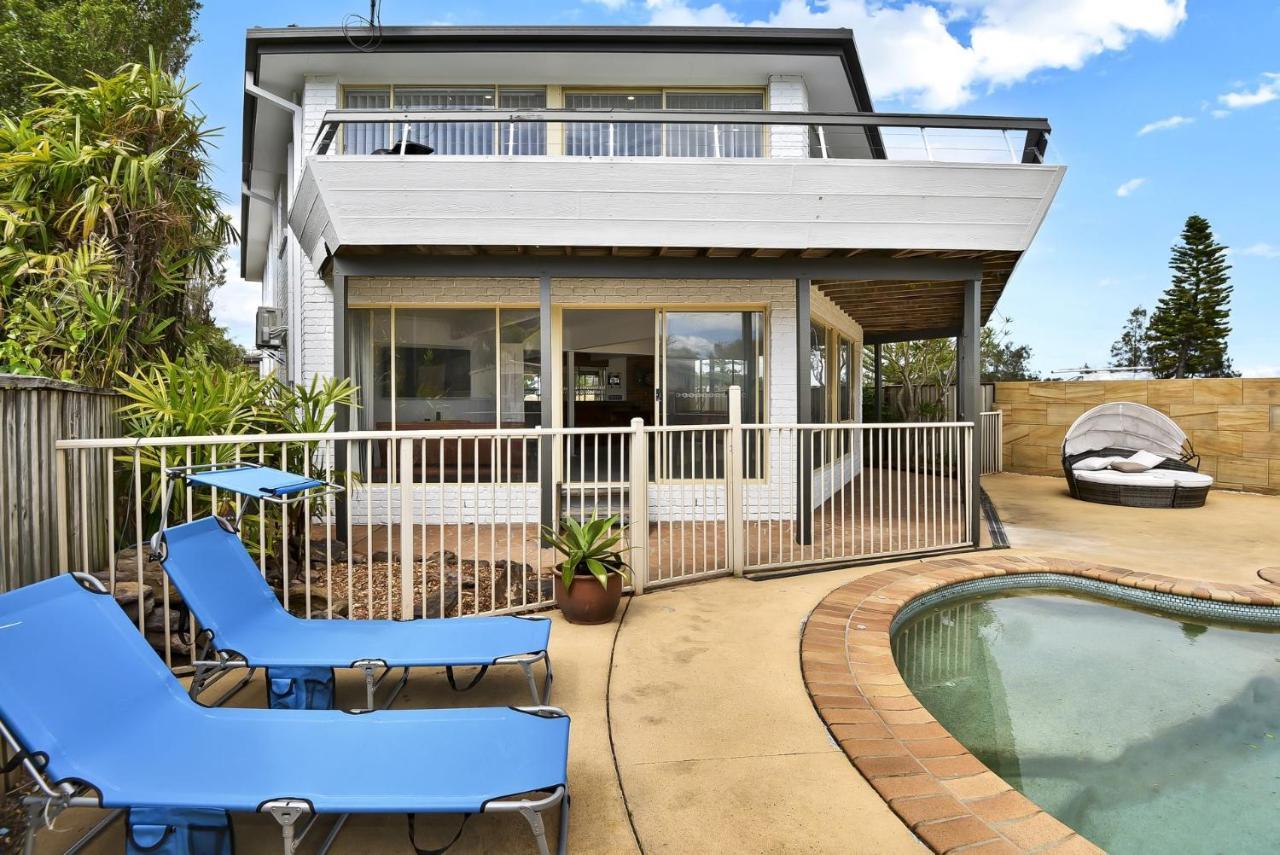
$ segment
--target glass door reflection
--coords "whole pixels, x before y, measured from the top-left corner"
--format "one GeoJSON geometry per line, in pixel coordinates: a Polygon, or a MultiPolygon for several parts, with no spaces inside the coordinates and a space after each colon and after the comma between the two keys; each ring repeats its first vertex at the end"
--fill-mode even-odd
{"type": "MultiPolygon", "coordinates": [[[[742,390],[742,421],[747,424],[761,422],[764,409],[764,313],[757,311],[693,311],[663,313],[663,356],[662,423],[674,426],[704,426],[728,424],[729,388],[737,384],[742,390]]],[[[662,477],[703,480],[723,478],[724,431],[692,431],[667,435],[662,444],[662,477]]],[[[758,471],[759,450],[749,447],[745,449],[744,472],[749,476],[758,471]]]]}

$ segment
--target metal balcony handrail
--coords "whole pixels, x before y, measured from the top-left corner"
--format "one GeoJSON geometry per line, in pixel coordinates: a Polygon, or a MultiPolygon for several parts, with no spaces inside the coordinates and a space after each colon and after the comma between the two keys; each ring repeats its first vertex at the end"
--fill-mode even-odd
{"type": "MultiPolygon", "coordinates": [[[[1052,127],[1046,118],[941,114],[851,112],[807,112],[728,110],[623,110],[612,108],[491,109],[487,108],[441,110],[437,109],[359,109],[337,108],[325,111],[311,150],[311,154],[327,154],[341,125],[444,123],[460,124],[495,123],[519,124],[576,123],[603,123],[623,125],[721,125],[725,124],[799,126],[815,129],[821,139],[826,128],[861,129],[871,132],[889,128],[976,130],[1027,133],[1022,154],[1022,163],[1041,163],[1052,127]]],[[[825,138],[819,144],[825,149],[825,138]]]]}
{"type": "Polygon", "coordinates": [[[686,110],[674,109],[655,111],[623,110],[611,108],[547,109],[529,109],[509,110],[484,108],[444,110],[420,109],[358,109],[336,108],[325,112],[322,122],[549,122],[600,121],[603,116],[616,123],[708,124],[734,122],[753,124],[821,125],[856,127],[917,127],[983,130],[1027,130],[1052,131],[1046,118],[940,114],[845,112],[800,112],[745,110],[686,110]]]}

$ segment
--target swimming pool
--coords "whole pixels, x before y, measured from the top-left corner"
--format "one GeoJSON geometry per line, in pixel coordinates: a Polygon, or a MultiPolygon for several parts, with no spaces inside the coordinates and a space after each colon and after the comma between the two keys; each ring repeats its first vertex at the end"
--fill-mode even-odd
{"type": "Polygon", "coordinates": [[[1197,617],[1174,617],[1074,594],[1043,590],[1012,590],[943,601],[902,617],[892,637],[894,656],[905,682],[930,713],[976,756],[1017,789],[1076,831],[1113,853],[1227,853],[1276,851],[1280,837],[1280,630],[1226,625],[1197,617]]]}

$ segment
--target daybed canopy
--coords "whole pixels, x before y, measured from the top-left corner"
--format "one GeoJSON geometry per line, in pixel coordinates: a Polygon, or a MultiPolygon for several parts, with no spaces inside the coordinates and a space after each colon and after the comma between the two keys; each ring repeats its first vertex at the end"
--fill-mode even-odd
{"type": "Polygon", "coordinates": [[[1187,437],[1184,431],[1169,417],[1145,405],[1127,402],[1103,404],[1086,412],[1073,423],[1064,440],[1063,455],[1069,457],[1090,451],[1108,448],[1130,449],[1134,451],[1145,450],[1165,457],[1180,458],[1186,454],[1187,437]]]}

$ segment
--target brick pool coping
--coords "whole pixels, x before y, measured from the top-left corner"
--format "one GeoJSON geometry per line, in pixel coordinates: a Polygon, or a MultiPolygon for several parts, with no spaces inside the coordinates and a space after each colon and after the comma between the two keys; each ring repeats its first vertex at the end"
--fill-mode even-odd
{"type": "Polygon", "coordinates": [[[994,855],[1021,853],[1097,853],[1103,851],[1036,805],[988,769],[923,708],[902,679],[892,656],[889,628],[895,616],[911,601],[932,591],[961,582],[1015,574],[1052,573],[1082,577],[1140,589],[1233,604],[1280,606],[1280,593],[1258,587],[1184,579],[1064,559],[1028,556],[970,556],[928,561],[878,572],[832,590],[810,613],[801,638],[802,674],[815,708],[850,761],[904,823],[934,852],[994,855]]]}

